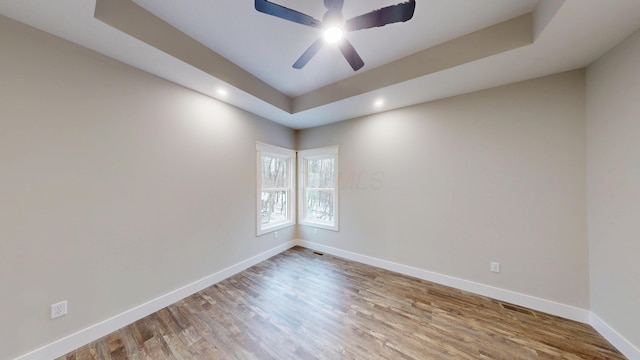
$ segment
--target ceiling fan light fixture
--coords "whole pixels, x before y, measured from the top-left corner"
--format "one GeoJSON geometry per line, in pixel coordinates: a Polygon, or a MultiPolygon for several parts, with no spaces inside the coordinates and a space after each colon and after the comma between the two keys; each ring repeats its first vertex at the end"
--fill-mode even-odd
{"type": "Polygon", "coordinates": [[[344,34],[343,30],[339,27],[335,26],[329,26],[324,30],[323,37],[326,42],[330,44],[334,44],[342,40],[344,34]]]}
{"type": "Polygon", "coordinates": [[[255,9],[260,12],[299,24],[320,29],[323,33],[297,60],[292,67],[296,69],[302,69],[315,55],[325,43],[337,45],[340,51],[353,70],[357,71],[364,66],[364,62],[354,47],[344,36],[344,31],[351,31],[381,27],[393,23],[406,22],[413,17],[417,0],[411,0],[377,9],[344,21],[342,11],[345,0],[323,0],[326,10],[322,21],[318,20],[311,16],[275,3],[268,0],[255,0],[255,9]]]}

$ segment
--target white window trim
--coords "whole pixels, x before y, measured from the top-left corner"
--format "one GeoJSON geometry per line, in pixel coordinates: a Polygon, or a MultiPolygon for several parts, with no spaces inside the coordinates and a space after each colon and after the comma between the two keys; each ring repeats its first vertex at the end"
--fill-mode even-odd
{"type": "Polygon", "coordinates": [[[298,224],[335,231],[339,231],[339,171],[339,145],[329,147],[297,151],[298,163],[298,224]],[[333,203],[334,205],[334,220],[333,224],[329,224],[322,222],[306,220],[304,215],[305,207],[306,176],[305,175],[305,159],[322,158],[330,157],[333,156],[335,169],[335,182],[333,203]]]}
{"type": "Polygon", "coordinates": [[[295,189],[296,177],[296,151],[259,142],[256,142],[256,228],[256,232],[258,236],[279,230],[296,224],[296,193],[295,189]],[[261,212],[262,207],[261,200],[261,196],[262,190],[261,186],[262,178],[261,158],[262,154],[266,154],[289,159],[289,165],[288,169],[289,183],[288,212],[290,218],[285,222],[280,222],[270,226],[263,226],[261,222],[262,215],[261,212]]]}

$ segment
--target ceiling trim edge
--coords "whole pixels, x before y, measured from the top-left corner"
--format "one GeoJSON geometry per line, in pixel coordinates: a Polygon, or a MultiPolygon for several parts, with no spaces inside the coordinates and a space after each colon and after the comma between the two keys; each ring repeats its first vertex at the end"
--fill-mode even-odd
{"type": "Polygon", "coordinates": [[[156,48],[237,88],[286,112],[291,112],[291,98],[283,94],[271,86],[195,40],[133,2],[129,0],[96,0],[94,18],[156,48]]]}
{"type": "Polygon", "coordinates": [[[292,103],[292,114],[300,112],[348,98],[438,72],[524,46],[533,44],[533,27],[532,12],[474,32],[421,51],[403,58],[313,91],[293,98],[292,103]]]}
{"type": "Polygon", "coordinates": [[[96,0],[94,18],[214,77],[289,114],[294,114],[319,107],[418,78],[511,50],[532,44],[534,40],[534,13],[529,13],[471,33],[421,51],[403,58],[293,98],[286,95],[215,52],[130,0],[96,0]]]}

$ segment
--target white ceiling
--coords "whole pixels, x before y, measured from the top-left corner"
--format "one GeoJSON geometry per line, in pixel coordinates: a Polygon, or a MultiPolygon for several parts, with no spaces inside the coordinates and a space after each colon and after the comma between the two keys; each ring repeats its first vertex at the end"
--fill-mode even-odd
{"type": "MultiPolygon", "coordinates": [[[[253,0],[238,1],[168,0],[132,0],[136,3],[267,83],[289,96],[298,96],[355,74],[336,47],[326,46],[301,70],[293,69],[292,65],[298,58],[319,36],[321,30],[303,26],[255,11],[253,0]]],[[[391,24],[385,27],[358,31],[348,34],[348,38],[365,62],[364,71],[390,62],[479,29],[531,12],[539,0],[486,0],[480,1],[458,0],[417,0],[414,18],[405,23],[391,24]]],[[[346,19],[404,0],[345,0],[343,14],[346,19]]],[[[279,4],[300,11],[321,20],[325,10],[323,0],[275,0],[279,4]]]]}
{"type": "MultiPolygon", "coordinates": [[[[363,78],[385,67],[389,63],[486,27],[532,12],[535,38],[531,44],[379,88],[371,89],[323,103],[303,111],[287,111],[255,96],[241,88],[180,60],[94,18],[95,0],[0,0],[0,13],[164,78],[293,128],[301,129],[496,86],[586,66],[640,27],[640,0],[417,0],[415,17],[407,22],[349,33],[348,38],[366,63],[365,67],[357,72],[353,71],[337,49],[326,46],[300,71],[290,66],[319,35],[317,30],[254,11],[253,0],[132,0],[137,4],[232,62],[292,100],[314,95],[318,88],[344,87],[355,74],[363,78]],[[372,103],[381,97],[385,104],[376,109],[372,103]],[[225,96],[216,92],[222,88],[228,92],[225,96]]],[[[343,15],[348,18],[403,0],[345,0],[343,15]]],[[[322,0],[273,0],[278,3],[321,19],[325,9],[322,0]]]]}

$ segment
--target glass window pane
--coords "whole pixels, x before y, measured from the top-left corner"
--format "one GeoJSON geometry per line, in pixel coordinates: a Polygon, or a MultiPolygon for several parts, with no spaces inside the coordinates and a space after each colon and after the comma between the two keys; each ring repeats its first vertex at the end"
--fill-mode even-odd
{"type": "Polygon", "coordinates": [[[289,186],[288,171],[288,159],[284,159],[277,157],[266,155],[261,155],[262,177],[262,181],[261,188],[284,188],[289,186]]]}
{"type": "Polygon", "coordinates": [[[291,150],[258,142],[256,142],[256,170],[257,175],[256,216],[256,232],[258,236],[295,224],[296,211],[293,207],[296,202],[295,184],[296,152],[291,150]]]}
{"type": "Polygon", "coordinates": [[[335,183],[334,158],[323,158],[319,159],[307,159],[307,181],[306,186],[309,188],[333,188],[335,183]]]}
{"type": "Polygon", "coordinates": [[[334,196],[333,190],[307,190],[305,200],[305,219],[319,221],[332,222],[334,214],[333,203],[334,196]]]}
{"type": "Polygon", "coordinates": [[[288,191],[261,191],[261,224],[271,224],[286,221],[288,220],[288,191]]]}

